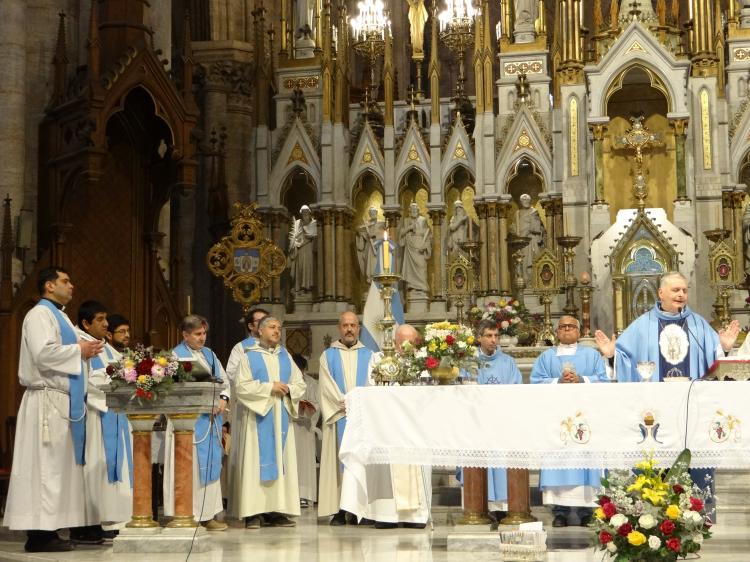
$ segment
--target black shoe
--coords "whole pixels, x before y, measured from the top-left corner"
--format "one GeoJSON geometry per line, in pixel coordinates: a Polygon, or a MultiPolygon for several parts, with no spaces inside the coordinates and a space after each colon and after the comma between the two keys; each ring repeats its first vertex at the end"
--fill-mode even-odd
{"type": "Polygon", "coordinates": [[[352,525],[358,525],[358,520],[356,515],[352,513],[348,512],[345,512],[345,519],[347,524],[352,525]]]}
{"type": "Polygon", "coordinates": [[[556,515],[553,520],[552,525],[553,527],[558,528],[566,527],[568,526],[567,519],[565,516],[561,515],[556,515]]]}
{"type": "Polygon", "coordinates": [[[374,524],[374,528],[377,529],[391,529],[398,528],[398,524],[396,523],[380,522],[376,521],[374,524]]]}
{"type": "Polygon", "coordinates": [[[35,553],[42,552],[67,552],[75,549],[75,545],[69,540],[63,540],[56,535],[53,537],[42,539],[36,537],[28,539],[25,544],[24,549],[27,552],[35,553]]]}
{"type": "Polygon", "coordinates": [[[92,526],[88,526],[71,528],[70,533],[70,539],[74,544],[95,545],[101,545],[104,541],[104,531],[100,525],[94,525],[92,526]]]}
{"type": "Polygon", "coordinates": [[[403,529],[404,528],[413,529],[423,529],[427,528],[425,523],[420,523],[406,522],[402,524],[403,529]]]}
{"type": "Polygon", "coordinates": [[[498,523],[507,516],[507,511],[501,511],[497,510],[492,512],[492,515],[498,523]]]}
{"type": "Polygon", "coordinates": [[[359,521],[358,525],[361,526],[371,526],[375,524],[375,521],[371,519],[363,518],[359,521]]]}
{"type": "Polygon", "coordinates": [[[346,526],[346,513],[342,510],[337,513],[331,518],[330,525],[333,526],[346,526]]]}
{"type": "Polygon", "coordinates": [[[106,541],[111,541],[119,535],[119,530],[104,530],[102,533],[102,538],[106,541]]]}

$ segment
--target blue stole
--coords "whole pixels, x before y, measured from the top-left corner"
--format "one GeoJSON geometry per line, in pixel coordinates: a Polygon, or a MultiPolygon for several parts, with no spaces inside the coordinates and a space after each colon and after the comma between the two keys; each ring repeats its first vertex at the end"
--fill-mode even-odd
{"type": "MultiPolygon", "coordinates": [[[[256,414],[256,421],[258,437],[260,464],[260,476],[261,482],[271,482],[277,480],[279,473],[276,455],[275,426],[273,407],[266,415],[256,414]]],[[[269,376],[262,353],[250,349],[246,353],[253,379],[263,383],[270,382],[269,376]]],[[[291,377],[291,358],[288,352],[282,348],[279,354],[279,378],[282,383],[288,384],[291,377]]],[[[281,430],[282,444],[282,451],[284,450],[289,424],[289,419],[287,411],[282,402],[281,409],[281,416],[282,426],[281,430]]]]}
{"type": "MultiPolygon", "coordinates": [[[[133,471],[132,448],[128,429],[127,414],[109,411],[99,412],[107,469],[109,483],[122,482],[122,461],[127,458],[130,486],[133,487],[133,471]]],[[[105,369],[105,364],[99,356],[91,358],[91,366],[94,370],[105,369]]],[[[105,351],[110,361],[114,358],[105,343],[105,351]]]]}
{"type": "MultiPolygon", "coordinates": [[[[343,366],[341,359],[340,350],[336,348],[330,347],[325,352],[326,359],[329,371],[342,394],[346,394],[347,391],[345,381],[343,366]]],[[[358,350],[357,362],[356,387],[366,386],[367,384],[369,362],[373,352],[368,347],[363,347],[358,350]]],[[[346,417],[344,416],[336,422],[338,445],[341,446],[346,425],[346,417]]]]}
{"type": "MultiPolygon", "coordinates": [[[[76,373],[68,373],[69,379],[69,410],[70,426],[74,449],[74,457],[77,465],[85,465],[86,414],[84,369],[83,361],[80,361],[80,371],[76,373]]],[[[72,345],[78,343],[78,337],[72,326],[66,321],[62,312],[50,301],[43,298],[37,303],[49,309],[58,321],[62,345],[72,345]]]]}
{"type": "MultiPolygon", "coordinates": [[[[200,483],[203,486],[220,479],[223,452],[221,444],[221,429],[223,425],[223,416],[205,413],[199,416],[194,426],[195,442],[195,447],[198,458],[200,483]]],[[[210,368],[212,377],[218,382],[223,382],[216,371],[216,364],[218,360],[212,350],[204,346],[200,351],[210,368]]],[[[193,357],[193,352],[184,341],[172,349],[179,359],[189,359],[193,357]]]]}
{"type": "Polygon", "coordinates": [[[514,360],[509,356],[498,349],[492,356],[487,356],[480,350],[478,354],[479,368],[477,382],[479,384],[522,384],[522,376],[516,365],[514,360]]]}
{"type": "Polygon", "coordinates": [[[244,339],[241,343],[243,351],[251,347],[255,344],[257,340],[252,336],[248,336],[248,337],[244,339]]]}
{"type": "Polygon", "coordinates": [[[659,347],[659,321],[666,322],[684,319],[685,325],[691,333],[688,334],[689,348],[689,376],[693,379],[699,378],[705,374],[716,358],[716,348],[720,343],[719,336],[704,318],[694,313],[686,306],[681,315],[666,313],[656,304],[653,309],[637,318],[617,339],[615,356],[617,377],[619,382],[641,382],[636,367],[638,361],[652,361],[658,366],[661,362],[661,355],[659,347]]]}

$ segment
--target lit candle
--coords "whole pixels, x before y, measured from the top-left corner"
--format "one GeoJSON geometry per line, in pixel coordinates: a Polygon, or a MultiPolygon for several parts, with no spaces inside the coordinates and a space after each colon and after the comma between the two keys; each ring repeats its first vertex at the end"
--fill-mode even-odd
{"type": "Polygon", "coordinates": [[[383,246],[383,250],[382,254],[383,258],[383,273],[390,273],[391,267],[391,261],[390,248],[388,240],[388,231],[386,230],[384,231],[383,246]]]}

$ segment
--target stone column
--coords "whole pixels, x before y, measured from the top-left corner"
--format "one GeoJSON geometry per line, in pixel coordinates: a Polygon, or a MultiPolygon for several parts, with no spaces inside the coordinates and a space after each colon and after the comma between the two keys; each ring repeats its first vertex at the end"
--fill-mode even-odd
{"type": "Polygon", "coordinates": [[[487,513],[488,492],[487,475],[487,468],[463,468],[463,502],[464,506],[463,517],[459,520],[459,524],[466,525],[485,525],[490,523],[487,513]]]}
{"type": "MultiPolygon", "coordinates": [[[[353,214],[348,208],[344,213],[344,246],[341,251],[344,255],[345,263],[349,263],[356,264],[356,258],[353,254],[353,249],[355,246],[353,227],[353,214]]],[[[352,267],[347,267],[345,272],[344,281],[344,294],[346,302],[353,302],[353,297],[354,275],[357,266],[355,265],[352,267]]]]}
{"type": "Polygon", "coordinates": [[[151,451],[151,434],[155,419],[154,414],[129,414],[128,419],[132,425],[133,486],[132,509],[131,520],[125,526],[129,528],[151,528],[160,526],[152,517],[152,474],[151,451]]]}
{"type": "Polygon", "coordinates": [[[530,507],[529,484],[529,474],[527,469],[507,469],[507,476],[508,500],[508,515],[500,523],[507,525],[516,525],[521,523],[537,521],[531,514],[530,507]]]}
{"type": "Polygon", "coordinates": [[[687,132],[688,118],[677,118],[669,120],[669,125],[673,128],[675,139],[676,178],[677,188],[677,201],[683,201],[688,200],[687,194],[686,171],[685,146],[686,136],[687,132]]]}
{"type": "Polygon", "coordinates": [[[432,301],[445,301],[444,288],[444,272],[445,268],[442,262],[443,250],[441,242],[442,234],[442,223],[445,216],[444,206],[441,203],[437,206],[429,209],[432,222],[433,247],[432,248],[432,277],[430,281],[432,289],[432,301]]]}
{"type": "Polygon", "coordinates": [[[496,295],[500,285],[498,249],[501,242],[498,238],[498,221],[497,217],[498,211],[498,203],[494,201],[487,202],[487,228],[488,232],[486,240],[486,245],[488,245],[488,278],[489,292],[496,295]]]}
{"type": "Polygon", "coordinates": [[[507,243],[508,231],[508,216],[512,209],[509,200],[500,202],[498,206],[499,238],[498,246],[499,260],[499,289],[500,293],[505,295],[510,294],[511,284],[511,276],[510,278],[511,264],[507,243]]]}
{"type": "Polygon", "coordinates": [[[193,443],[194,427],[198,414],[169,414],[169,418],[174,426],[174,516],[166,527],[170,528],[198,527],[193,515],[193,443]]]}
{"type": "Polygon", "coordinates": [[[333,211],[335,223],[335,261],[336,265],[335,278],[335,290],[334,292],[336,301],[345,301],[346,299],[344,292],[345,277],[346,275],[344,243],[344,211],[340,209],[333,211]]]}
{"type": "Polygon", "coordinates": [[[324,249],[323,262],[324,276],[322,291],[322,301],[333,301],[335,298],[335,269],[334,253],[335,249],[334,244],[334,223],[333,211],[330,209],[323,209],[323,251],[324,249]]]}
{"type": "Polygon", "coordinates": [[[607,125],[602,123],[591,123],[589,126],[593,139],[594,165],[595,187],[595,203],[599,204],[604,202],[604,182],[603,153],[603,144],[605,135],[607,131],[607,125]]]}
{"type": "Polygon", "coordinates": [[[318,225],[318,236],[315,243],[316,245],[316,261],[316,270],[315,274],[317,294],[316,295],[316,301],[322,301],[323,299],[325,284],[325,264],[324,260],[325,252],[325,248],[322,225],[324,224],[324,218],[325,212],[321,209],[314,209],[314,215],[318,225]]]}
{"type": "MultiPolygon", "coordinates": [[[[735,247],[735,267],[744,272],[743,226],[742,227],[745,196],[745,192],[743,188],[738,186],[734,190],[731,197],[733,221],[732,228],[734,231],[733,239],[735,247]]],[[[740,283],[744,280],[744,276],[741,275],[740,283]]]]}
{"type": "Polygon", "coordinates": [[[623,280],[619,278],[612,278],[613,290],[613,294],[615,317],[615,334],[618,335],[624,330],[624,323],[623,280]]]}
{"type": "Polygon", "coordinates": [[[479,239],[483,242],[480,248],[480,270],[479,287],[481,295],[490,294],[488,273],[489,255],[487,212],[487,204],[482,201],[475,201],[475,208],[479,221],[479,239]]]}

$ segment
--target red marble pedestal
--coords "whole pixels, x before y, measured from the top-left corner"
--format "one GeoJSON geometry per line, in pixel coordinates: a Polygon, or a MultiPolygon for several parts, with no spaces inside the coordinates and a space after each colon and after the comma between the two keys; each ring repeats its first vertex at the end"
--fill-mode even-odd
{"type": "Polygon", "coordinates": [[[198,527],[193,515],[193,443],[194,427],[197,416],[196,414],[170,414],[169,418],[174,426],[174,515],[172,519],[166,526],[170,528],[198,527]]]}
{"type": "Polygon", "coordinates": [[[529,482],[529,472],[525,469],[507,469],[508,496],[508,515],[499,522],[504,525],[517,525],[521,523],[537,521],[531,514],[530,507],[529,482]]]}
{"type": "Polygon", "coordinates": [[[490,523],[490,519],[487,516],[487,503],[488,499],[487,478],[487,469],[483,468],[463,468],[463,487],[464,509],[462,518],[459,520],[459,524],[466,525],[485,525],[490,523]]]}
{"type": "Polygon", "coordinates": [[[129,528],[147,528],[158,527],[158,523],[152,519],[152,484],[151,437],[154,420],[154,414],[127,414],[132,427],[133,443],[132,447],[133,461],[133,485],[132,514],[131,521],[125,525],[129,528]]]}

